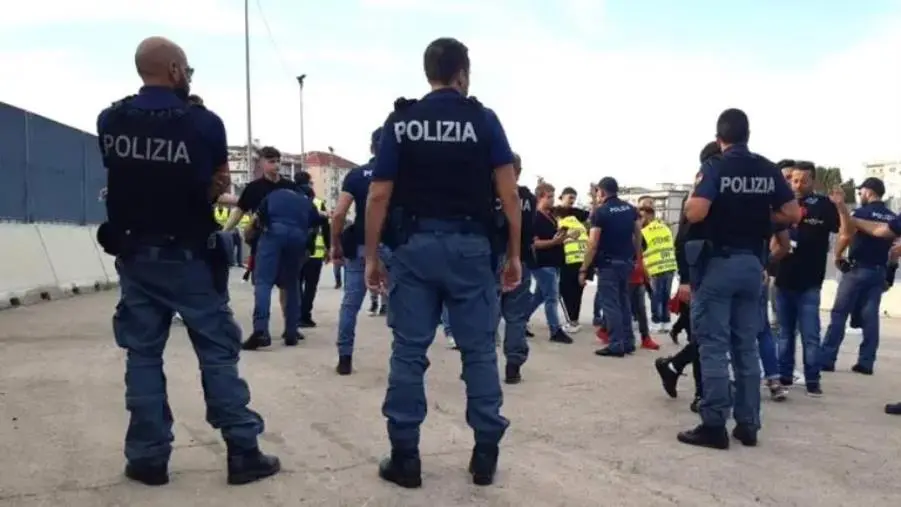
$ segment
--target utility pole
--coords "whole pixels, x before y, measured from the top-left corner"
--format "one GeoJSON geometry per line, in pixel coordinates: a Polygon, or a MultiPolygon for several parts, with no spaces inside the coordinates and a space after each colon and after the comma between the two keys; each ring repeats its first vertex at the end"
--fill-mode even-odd
{"type": "Polygon", "coordinates": [[[250,58],[250,49],[249,0],[244,0],[245,61],[246,116],[246,124],[247,133],[245,158],[246,156],[246,166],[248,174],[248,181],[252,181],[254,176],[252,125],[251,102],[251,81],[250,58]]]}
{"type": "Polygon", "coordinates": [[[302,74],[296,77],[299,87],[299,115],[300,137],[301,165],[301,170],[306,171],[305,162],[305,152],[304,125],[304,81],[307,76],[306,74],[302,74]]]}

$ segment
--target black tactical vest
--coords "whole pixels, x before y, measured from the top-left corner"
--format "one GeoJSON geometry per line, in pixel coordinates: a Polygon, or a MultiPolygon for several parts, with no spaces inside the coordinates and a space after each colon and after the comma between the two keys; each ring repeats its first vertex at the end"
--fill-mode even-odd
{"type": "Polygon", "coordinates": [[[703,227],[708,239],[717,246],[758,251],[772,234],[771,205],[774,191],[773,180],[780,176],[777,171],[769,169],[773,164],[761,156],[745,151],[744,153],[728,153],[719,158],[706,162],[715,166],[716,185],[720,192],[713,202],[703,227]]]}
{"type": "Polygon", "coordinates": [[[384,135],[394,135],[398,140],[398,173],[395,179],[391,205],[402,208],[406,215],[421,218],[449,219],[474,219],[489,227],[493,227],[495,195],[489,150],[490,145],[483,106],[476,99],[461,96],[453,98],[448,97],[418,101],[398,99],[384,135]]]}
{"type": "Polygon", "coordinates": [[[203,107],[194,105],[162,110],[144,110],[131,106],[131,97],[113,104],[97,136],[108,176],[106,207],[109,224],[117,234],[127,233],[138,241],[143,237],[171,237],[177,241],[189,244],[201,242],[216,228],[209,196],[210,179],[197,164],[210,160],[203,151],[206,147],[189,114],[189,108],[203,107]]]}

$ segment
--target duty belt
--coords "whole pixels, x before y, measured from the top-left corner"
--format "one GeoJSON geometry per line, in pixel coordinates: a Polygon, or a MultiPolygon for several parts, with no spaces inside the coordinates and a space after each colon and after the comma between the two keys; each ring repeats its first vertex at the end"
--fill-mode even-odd
{"type": "Polygon", "coordinates": [[[484,225],[472,219],[435,219],[428,218],[424,219],[416,219],[413,221],[411,234],[424,232],[433,233],[456,234],[470,234],[487,235],[487,231],[484,225]]]}

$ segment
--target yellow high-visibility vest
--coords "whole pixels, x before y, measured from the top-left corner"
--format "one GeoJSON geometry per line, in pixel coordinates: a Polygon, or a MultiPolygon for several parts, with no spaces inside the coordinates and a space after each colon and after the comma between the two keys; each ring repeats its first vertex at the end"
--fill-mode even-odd
{"type": "Polygon", "coordinates": [[[565,264],[581,264],[584,260],[589,238],[588,232],[585,226],[574,216],[570,216],[558,220],[558,228],[566,227],[571,231],[578,231],[578,236],[575,238],[567,237],[564,242],[564,246],[565,264]]]}
{"type": "Polygon", "coordinates": [[[218,206],[214,208],[214,219],[220,226],[224,226],[227,221],[229,216],[229,212],[226,208],[218,206]]]}
{"type": "Polygon", "coordinates": [[[641,231],[647,246],[643,254],[645,269],[650,276],[655,276],[675,271],[677,268],[673,236],[669,226],[658,220],[654,220],[646,226],[641,231]]]}
{"type": "Polygon", "coordinates": [[[253,219],[252,214],[244,214],[240,220],[239,222],[239,226],[242,230],[248,226],[252,220],[253,219]]]}
{"type": "MultiPolygon", "coordinates": [[[[314,247],[314,251],[310,258],[321,259],[325,257],[325,246],[324,239],[320,231],[316,235],[314,247]]],[[[313,198],[313,202],[317,210],[322,210],[324,205],[323,201],[317,198],[313,198]]]]}

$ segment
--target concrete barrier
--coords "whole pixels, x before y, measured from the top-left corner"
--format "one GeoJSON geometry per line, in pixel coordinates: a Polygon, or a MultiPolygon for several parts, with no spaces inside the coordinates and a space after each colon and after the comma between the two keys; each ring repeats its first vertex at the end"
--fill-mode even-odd
{"type": "Polygon", "coordinates": [[[95,227],[45,224],[0,223],[0,309],[30,304],[44,300],[50,300],[62,297],[112,288],[118,280],[113,267],[111,258],[95,244],[95,227]]]}

